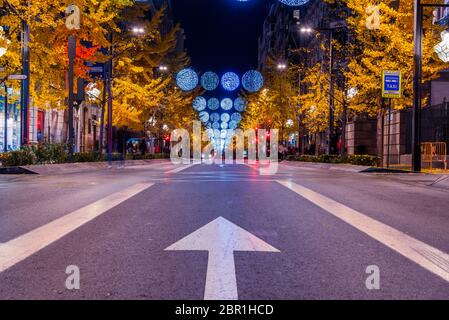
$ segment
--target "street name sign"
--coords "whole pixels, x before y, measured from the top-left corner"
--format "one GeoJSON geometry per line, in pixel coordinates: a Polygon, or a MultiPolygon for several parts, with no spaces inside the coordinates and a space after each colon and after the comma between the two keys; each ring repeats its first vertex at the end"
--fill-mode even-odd
{"type": "Polygon", "coordinates": [[[383,71],[382,76],[382,97],[385,98],[401,98],[402,96],[402,79],[401,72],[399,71],[383,71]]]}
{"type": "Polygon", "coordinates": [[[27,76],[25,75],[20,75],[16,74],[18,75],[10,75],[8,76],[8,80],[26,80],[27,78],[27,76]]]}

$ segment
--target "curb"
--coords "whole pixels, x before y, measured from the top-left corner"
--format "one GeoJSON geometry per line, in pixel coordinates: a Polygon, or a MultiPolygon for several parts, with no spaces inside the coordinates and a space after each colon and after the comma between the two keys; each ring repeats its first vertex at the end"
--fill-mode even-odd
{"type": "Polygon", "coordinates": [[[149,159],[147,160],[127,160],[123,162],[117,161],[112,163],[112,167],[106,162],[73,163],[58,164],[36,165],[26,166],[10,167],[0,168],[0,174],[37,174],[41,175],[50,174],[56,174],[75,173],[87,171],[104,170],[121,167],[129,167],[162,163],[166,163],[170,160],[160,159],[149,159]]]}
{"type": "Polygon", "coordinates": [[[301,167],[319,169],[332,170],[350,172],[357,173],[361,173],[366,171],[370,169],[372,169],[372,167],[366,166],[361,166],[346,164],[338,164],[316,163],[310,162],[288,161],[283,161],[282,164],[284,164],[288,166],[297,167],[301,167]]]}

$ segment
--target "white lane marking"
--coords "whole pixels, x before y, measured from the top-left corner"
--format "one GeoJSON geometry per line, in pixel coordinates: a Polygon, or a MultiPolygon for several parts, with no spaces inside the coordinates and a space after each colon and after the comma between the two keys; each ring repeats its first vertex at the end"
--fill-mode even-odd
{"type": "Polygon", "coordinates": [[[178,173],[182,171],[192,167],[198,164],[190,164],[188,165],[181,165],[180,167],[164,172],[167,174],[171,174],[178,173]]]}
{"type": "Polygon", "coordinates": [[[237,284],[234,259],[234,251],[247,251],[280,252],[278,250],[252,234],[222,217],[220,217],[204,226],[164,250],[169,251],[209,251],[204,300],[238,300],[237,284]]]}
{"type": "Polygon", "coordinates": [[[70,213],[47,224],[0,245],[0,273],[4,271],[37,252],[58,240],[90,221],[152,186],[155,183],[140,183],[110,195],[100,200],[70,213]]]}
{"type": "Polygon", "coordinates": [[[449,283],[449,255],[442,251],[412,237],[385,224],[371,218],[363,214],[340,203],[307,188],[287,180],[278,180],[277,182],[284,186],[328,212],[388,247],[399,253],[410,260],[416,263],[425,269],[437,275],[449,283]]]}

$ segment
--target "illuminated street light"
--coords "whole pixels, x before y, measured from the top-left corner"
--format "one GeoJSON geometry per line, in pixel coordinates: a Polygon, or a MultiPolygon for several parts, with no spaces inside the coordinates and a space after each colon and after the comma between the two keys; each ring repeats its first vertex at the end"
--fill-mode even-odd
{"type": "Polygon", "coordinates": [[[145,33],[145,29],[141,27],[133,27],[131,31],[135,34],[141,35],[145,33]]]}
{"type": "Polygon", "coordinates": [[[285,63],[281,63],[277,65],[278,70],[282,71],[287,69],[287,65],[285,63]]]}
{"type": "Polygon", "coordinates": [[[314,30],[312,28],[308,27],[302,27],[300,30],[301,33],[312,33],[314,30]]]}

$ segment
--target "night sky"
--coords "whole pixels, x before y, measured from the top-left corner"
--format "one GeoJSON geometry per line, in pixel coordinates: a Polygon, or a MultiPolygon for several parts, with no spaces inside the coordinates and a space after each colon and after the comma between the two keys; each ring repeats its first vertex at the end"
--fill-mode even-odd
{"type": "Polygon", "coordinates": [[[173,9],[176,21],[181,23],[186,35],[186,48],[192,60],[192,67],[200,72],[211,70],[220,73],[228,71],[234,71],[241,74],[248,70],[257,68],[258,38],[262,32],[263,21],[267,13],[270,0],[250,0],[246,2],[240,2],[236,0],[172,0],[173,9]]]}

